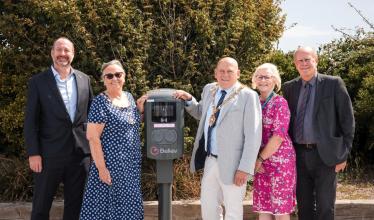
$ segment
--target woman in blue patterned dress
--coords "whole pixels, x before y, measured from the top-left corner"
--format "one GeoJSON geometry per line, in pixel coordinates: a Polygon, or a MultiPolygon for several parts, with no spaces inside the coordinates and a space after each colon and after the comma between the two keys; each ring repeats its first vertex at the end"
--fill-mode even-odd
{"type": "Polygon", "coordinates": [[[139,113],[134,100],[131,94],[122,90],[125,80],[125,72],[120,62],[115,60],[103,64],[102,69],[102,77],[106,90],[98,95],[93,101],[91,105],[88,118],[87,133],[93,159],[90,170],[84,196],[80,217],[81,220],[118,220],[122,219],[137,220],[145,218],[144,217],[140,178],[141,180],[141,153],[139,132],[140,118],[139,113]]]}

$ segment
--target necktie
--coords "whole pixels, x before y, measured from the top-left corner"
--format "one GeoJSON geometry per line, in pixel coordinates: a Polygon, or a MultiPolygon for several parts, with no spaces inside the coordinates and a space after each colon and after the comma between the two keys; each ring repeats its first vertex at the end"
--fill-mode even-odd
{"type": "MultiPolygon", "coordinates": [[[[212,131],[215,126],[219,116],[220,112],[220,110],[219,110],[215,113],[215,117],[216,119],[212,125],[208,127],[208,131],[207,146],[207,155],[210,155],[211,153],[211,136],[212,131]]],[[[221,90],[221,96],[217,104],[216,108],[218,108],[222,103],[227,93],[225,90],[221,90]]]]}
{"type": "Polygon", "coordinates": [[[296,140],[300,142],[304,142],[304,120],[306,111],[310,97],[311,89],[311,84],[307,82],[305,85],[304,89],[304,93],[302,97],[301,103],[299,108],[298,111],[296,119],[295,130],[296,140]]]}

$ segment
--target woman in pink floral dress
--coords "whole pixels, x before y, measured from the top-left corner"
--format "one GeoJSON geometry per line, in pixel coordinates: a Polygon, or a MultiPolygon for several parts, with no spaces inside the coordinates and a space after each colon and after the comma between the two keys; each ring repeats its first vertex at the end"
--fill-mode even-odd
{"type": "Polygon", "coordinates": [[[290,215],[294,210],[296,201],[295,197],[296,193],[296,161],[295,152],[290,138],[288,134],[288,130],[290,118],[290,113],[287,102],[283,97],[276,94],[273,90],[280,91],[281,81],[276,65],[265,63],[258,67],[252,77],[252,86],[260,92],[260,100],[262,105],[263,123],[262,142],[255,168],[255,173],[253,187],[253,211],[259,213],[259,219],[262,220],[272,219],[274,217],[278,220],[290,219],[290,215]]]}

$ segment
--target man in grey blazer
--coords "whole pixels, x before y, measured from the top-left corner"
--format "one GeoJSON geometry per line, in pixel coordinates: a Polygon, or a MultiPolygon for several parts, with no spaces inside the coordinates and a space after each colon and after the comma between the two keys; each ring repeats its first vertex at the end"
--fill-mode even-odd
{"type": "Polygon", "coordinates": [[[345,169],[347,158],[352,147],[355,123],[354,118],[352,104],[346,88],[343,81],[340,77],[326,75],[318,73],[317,68],[318,60],[317,53],[311,47],[299,47],[294,54],[294,63],[300,75],[300,77],[285,83],[283,87],[284,96],[288,102],[291,113],[291,117],[289,133],[296,149],[297,173],[297,192],[298,214],[300,220],[334,220],[334,208],[336,196],[336,173],[345,169]]]}
{"type": "Polygon", "coordinates": [[[33,199],[31,220],[48,220],[50,210],[54,196],[60,183],[64,183],[64,207],[63,220],[78,220],[82,201],[84,187],[90,160],[90,151],[86,135],[86,129],[87,115],[91,100],[93,96],[90,84],[90,78],[85,74],[71,67],[74,56],[74,47],[72,42],[64,36],[56,40],[52,46],[51,53],[53,64],[49,69],[32,77],[29,81],[24,126],[24,133],[30,169],[33,171],[34,183],[33,199]]]}
{"type": "Polygon", "coordinates": [[[204,87],[200,102],[197,102],[195,98],[190,94],[184,91],[178,90],[175,95],[176,97],[187,101],[186,109],[190,115],[200,121],[194,145],[190,166],[192,172],[204,168],[204,172],[201,184],[201,202],[202,216],[204,220],[215,220],[223,218],[221,205],[224,204],[225,208],[225,220],[232,219],[239,220],[243,219],[243,209],[242,202],[244,198],[246,189],[246,185],[249,175],[253,175],[255,163],[261,142],[262,132],[262,119],[260,103],[257,93],[238,82],[240,75],[240,71],[236,60],[230,57],[226,57],[219,60],[214,72],[217,82],[208,84],[204,87]]]}

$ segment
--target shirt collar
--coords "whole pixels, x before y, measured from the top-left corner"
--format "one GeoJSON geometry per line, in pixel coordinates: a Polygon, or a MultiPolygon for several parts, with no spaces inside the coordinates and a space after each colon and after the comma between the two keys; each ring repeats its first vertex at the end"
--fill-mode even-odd
{"type": "Polygon", "coordinates": [[[317,78],[317,74],[315,74],[312,78],[311,80],[307,81],[302,80],[302,85],[305,86],[307,82],[313,87],[316,83],[317,78]]]}
{"type": "MultiPolygon", "coordinates": [[[[53,66],[54,65],[51,65],[51,69],[55,78],[61,79],[61,78],[58,72],[53,66]]],[[[73,68],[70,68],[70,72],[67,78],[68,79],[74,75],[75,77],[75,73],[73,68]]]]}
{"type": "Polygon", "coordinates": [[[220,86],[217,92],[219,94],[221,94],[221,91],[224,90],[226,91],[226,94],[232,93],[230,92],[240,83],[236,82],[233,86],[227,89],[222,89],[220,86]]]}

